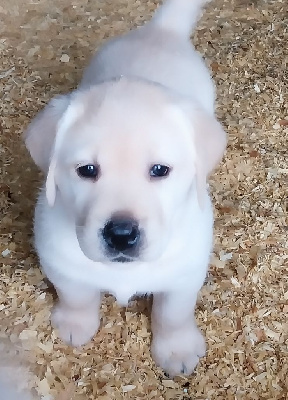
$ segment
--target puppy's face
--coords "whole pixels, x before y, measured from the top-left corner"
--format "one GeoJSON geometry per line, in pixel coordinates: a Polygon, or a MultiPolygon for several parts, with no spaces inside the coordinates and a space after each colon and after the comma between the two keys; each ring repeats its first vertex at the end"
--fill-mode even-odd
{"type": "Polygon", "coordinates": [[[84,254],[93,261],[106,262],[152,261],[160,257],[165,250],[172,234],[181,237],[181,218],[185,217],[187,203],[194,187],[197,165],[197,151],[190,124],[183,111],[170,102],[163,91],[150,85],[121,81],[116,83],[99,85],[88,92],[77,93],[70,103],[59,123],[46,184],[47,197],[51,207],[57,196],[73,220],[79,244],[84,254]]]}
{"type": "MultiPolygon", "coordinates": [[[[80,246],[85,255],[95,261],[146,261],[155,259],[161,255],[170,237],[173,222],[179,212],[185,212],[185,207],[195,172],[192,141],[190,133],[184,122],[180,112],[167,103],[161,94],[156,100],[153,91],[136,93],[126,86],[121,91],[110,89],[95,112],[92,105],[101,93],[96,90],[73,105],[73,114],[77,116],[63,135],[57,154],[55,169],[53,178],[66,207],[70,208],[75,218],[76,232],[80,246]]],[[[181,230],[181,225],[176,228],[181,230]]]]}

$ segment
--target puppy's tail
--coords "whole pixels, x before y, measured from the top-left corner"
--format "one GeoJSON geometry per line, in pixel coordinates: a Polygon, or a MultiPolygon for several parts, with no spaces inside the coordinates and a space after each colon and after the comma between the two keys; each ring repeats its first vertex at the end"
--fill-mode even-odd
{"type": "Polygon", "coordinates": [[[189,37],[194,29],[197,22],[201,15],[201,11],[205,4],[211,0],[164,0],[163,4],[156,12],[154,16],[150,22],[166,30],[173,31],[180,35],[189,37]]]}

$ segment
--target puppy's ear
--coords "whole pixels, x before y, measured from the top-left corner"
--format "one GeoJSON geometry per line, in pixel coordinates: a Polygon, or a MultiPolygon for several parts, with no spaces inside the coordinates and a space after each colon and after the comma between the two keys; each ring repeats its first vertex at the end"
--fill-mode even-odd
{"type": "Polygon", "coordinates": [[[40,111],[30,124],[24,133],[25,144],[37,166],[45,173],[47,173],[50,163],[50,161],[58,127],[58,123],[67,109],[70,102],[70,95],[62,95],[56,97],[50,101],[44,110],[40,111]]]}
{"type": "Polygon", "coordinates": [[[58,122],[57,120],[56,130],[54,138],[54,143],[52,146],[51,153],[46,182],[46,195],[48,203],[51,207],[54,205],[56,194],[57,187],[56,170],[58,162],[59,155],[59,151],[65,140],[67,132],[69,131],[69,129],[81,115],[83,115],[84,110],[83,105],[78,103],[74,101],[69,103],[58,122]]]}
{"type": "Polygon", "coordinates": [[[202,206],[205,192],[207,178],[216,167],[221,160],[225,151],[227,140],[226,134],[220,123],[216,119],[216,118],[201,110],[195,110],[193,115],[194,141],[196,156],[196,176],[197,188],[199,204],[202,206]]]}
{"type": "Polygon", "coordinates": [[[59,150],[64,140],[65,135],[69,128],[83,112],[83,106],[72,101],[73,95],[70,94],[56,97],[50,101],[48,105],[39,113],[29,126],[25,134],[25,143],[34,161],[47,176],[46,183],[46,195],[48,203],[51,207],[54,205],[56,195],[57,185],[55,173],[56,173],[57,162],[59,150]]]}
{"type": "Polygon", "coordinates": [[[197,153],[198,163],[198,167],[201,168],[202,173],[206,178],[215,168],[221,160],[223,156],[226,147],[227,141],[226,134],[221,125],[214,116],[211,116],[201,111],[197,111],[195,117],[194,130],[195,128],[194,138],[195,148],[197,153]]]}
{"type": "Polygon", "coordinates": [[[57,189],[55,176],[56,168],[56,159],[54,156],[49,167],[45,185],[46,191],[46,196],[48,204],[51,208],[54,205],[56,197],[56,189],[57,189]]]}
{"type": "Polygon", "coordinates": [[[221,125],[214,116],[203,110],[193,104],[184,102],[184,105],[182,102],[182,109],[188,117],[193,142],[195,162],[196,172],[196,182],[198,201],[200,206],[203,207],[206,189],[206,182],[209,175],[221,160],[225,150],[227,141],[226,134],[221,125]]]}

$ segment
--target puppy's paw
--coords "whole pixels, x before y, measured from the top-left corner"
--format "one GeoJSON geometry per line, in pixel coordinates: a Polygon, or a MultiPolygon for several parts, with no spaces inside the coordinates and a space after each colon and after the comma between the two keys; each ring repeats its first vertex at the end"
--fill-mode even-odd
{"type": "Polygon", "coordinates": [[[194,324],[192,327],[179,329],[168,332],[168,331],[160,333],[153,331],[153,338],[151,352],[152,352],[152,356],[157,365],[163,368],[166,373],[171,377],[179,375],[190,375],[198,364],[199,358],[204,356],[206,351],[206,346],[205,341],[201,333],[197,327],[194,324]]]}
{"type": "Polygon", "coordinates": [[[90,341],[99,328],[100,321],[96,310],[95,314],[89,310],[72,310],[57,304],[52,313],[51,320],[53,327],[57,329],[60,338],[66,343],[76,347],[83,345],[90,341]]]}

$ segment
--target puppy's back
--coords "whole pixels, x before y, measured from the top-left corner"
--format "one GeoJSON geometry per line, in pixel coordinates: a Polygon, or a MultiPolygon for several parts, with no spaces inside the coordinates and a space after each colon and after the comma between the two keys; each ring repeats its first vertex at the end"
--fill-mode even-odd
{"type": "Polygon", "coordinates": [[[96,84],[122,77],[134,77],[158,83],[183,95],[196,98],[208,112],[213,113],[214,109],[214,88],[208,71],[202,59],[193,47],[189,39],[191,32],[200,16],[202,7],[207,1],[203,0],[167,0],[155,13],[151,20],[147,24],[124,35],[108,41],[97,53],[84,73],[80,88],[87,88],[96,84]]]}

